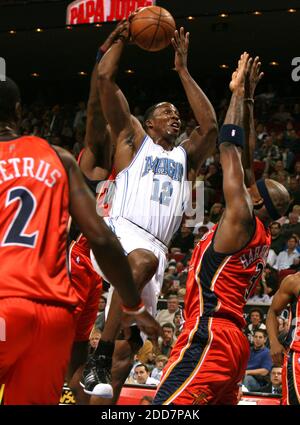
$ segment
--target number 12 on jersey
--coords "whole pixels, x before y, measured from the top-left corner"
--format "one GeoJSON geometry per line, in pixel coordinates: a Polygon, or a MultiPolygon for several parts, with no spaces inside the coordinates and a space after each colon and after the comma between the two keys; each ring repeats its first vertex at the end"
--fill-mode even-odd
{"type": "Polygon", "coordinates": [[[173,187],[171,182],[170,181],[166,181],[162,182],[161,181],[157,179],[153,179],[153,189],[151,197],[151,201],[152,200],[166,206],[169,206],[171,198],[173,191],[173,187]]]}

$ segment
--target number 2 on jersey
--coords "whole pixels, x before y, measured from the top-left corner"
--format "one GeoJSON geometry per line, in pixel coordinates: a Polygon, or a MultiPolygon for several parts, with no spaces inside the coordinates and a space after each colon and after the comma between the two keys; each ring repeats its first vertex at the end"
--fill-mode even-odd
{"type": "Polygon", "coordinates": [[[173,191],[173,187],[171,182],[169,181],[162,182],[161,186],[161,181],[157,179],[153,179],[153,184],[154,184],[152,193],[151,198],[151,200],[158,202],[163,205],[169,206],[171,198],[173,191]]]}
{"type": "Polygon", "coordinates": [[[36,209],[36,200],[31,191],[24,187],[16,187],[8,191],[6,199],[5,207],[7,207],[14,202],[19,201],[19,205],[14,217],[11,222],[5,234],[1,245],[4,246],[10,245],[10,246],[14,245],[34,248],[36,243],[37,237],[39,232],[37,231],[31,234],[25,234],[26,229],[36,209]]]}
{"type": "Polygon", "coordinates": [[[249,286],[246,290],[245,292],[244,299],[247,301],[252,292],[255,287],[257,283],[258,279],[260,279],[264,269],[264,263],[260,262],[258,262],[256,266],[256,269],[254,274],[249,281],[249,286]]]}

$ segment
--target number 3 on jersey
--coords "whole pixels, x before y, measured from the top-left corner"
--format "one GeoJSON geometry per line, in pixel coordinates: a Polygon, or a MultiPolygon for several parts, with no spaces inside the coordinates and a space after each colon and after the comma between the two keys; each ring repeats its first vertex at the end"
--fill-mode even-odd
{"type": "Polygon", "coordinates": [[[173,187],[171,182],[169,181],[164,181],[161,185],[161,181],[157,179],[153,179],[153,189],[151,197],[151,200],[158,202],[163,205],[168,206],[169,206],[171,198],[173,191],[173,187]]]}
{"type": "Polygon", "coordinates": [[[35,197],[30,190],[24,187],[16,187],[8,191],[6,199],[5,207],[7,207],[14,202],[19,201],[19,205],[14,217],[8,227],[2,241],[1,246],[12,246],[14,245],[34,248],[39,232],[37,231],[31,234],[26,234],[25,232],[28,225],[35,212],[37,203],[35,197]]]}

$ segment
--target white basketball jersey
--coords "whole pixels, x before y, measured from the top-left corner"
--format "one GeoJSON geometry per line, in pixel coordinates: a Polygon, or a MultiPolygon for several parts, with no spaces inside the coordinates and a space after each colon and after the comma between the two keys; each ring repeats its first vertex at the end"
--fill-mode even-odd
{"type": "Polygon", "coordinates": [[[175,147],[170,151],[164,150],[162,146],[155,144],[149,136],[146,136],[139,150],[129,166],[118,174],[115,181],[116,185],[110,216],[115,217],[120,216],[134,223],[149,232],[166,245],[168,245],[174,233],[176,232],[180,225],[185,206],[189,198],[189,188],[187,180],[187,158],[185,150],[181,147],[175,147]]]}

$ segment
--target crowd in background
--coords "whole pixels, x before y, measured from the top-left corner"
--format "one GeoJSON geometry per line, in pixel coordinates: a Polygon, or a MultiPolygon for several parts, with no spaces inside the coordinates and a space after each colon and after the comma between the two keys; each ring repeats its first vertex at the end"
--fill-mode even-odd
{"type": "MultiPolygon", "coordinates": [[[[267,267],[255,292],[247,303],[251,305],[269,305],[283,278],[287,275],[300,270],[300,100],[292,97],[279,98],[273,86],[268,86],[265,91],[255,98],[255,109],[257,142],[254,157],[254,166],[257,179],[261,177],[271,178],[283,184],[290,192],[292,203],[286,216],[270,225],[272,240],[267,267]]],[[[204,219],[192,228],[185,225],[184,221],[170,244],[168,266],[165,273],[161,295],[161,300],[167,300],[163,309],[160,302],[157,318],[163,329],[163,335],[156,346],[148,339],[137,355],[135,363],[127,381],[129,383],[156,385],[159,381],[162,371],[182,326],[182,309],[189,263],[194,246],[207,231],[211,229],[221,216],[225,206],[222,191],[222,172],[218,151],[204,163],[195,180],[204,181],[204,219]]],[[[62,146],[77,156],[83,147],[86,119],[86,104],[82,101],[76,105],[55,105],[50,108],[41,102],[36,102],[24,108],[21,129],[22,134],[39,136],[47,139],[50,143],[62,146]]],[[[264,315],[259,308],[253,308],[249,315],[246,331],[251,349],[251,354],[243,385],[244,390],[253,391],[280,392],[281,372],[280,368],[273,368],[268,346],[268,338],[264,321],[264,315]]],[[[97,346],[104,323],[104,312],[106,300],[104,293],[99,305],[99,314],[95,328],[91,335],[91,351],[97,346]]],[[[182,133],[175,144],[180,144],[196,126],[196,122],[188,109],[182,103],[183,115],[182,133]]],[[[214,102],[219,122],[222,123],[228,106],[228,98],[223,98],[214,102]]],[[[282,341],[287,332],[287,318],[284,314],[278,321],[282,341]]],[[[139,120],[143,119],[143,107],[135,104],[132,110],[139,120]]]]}

